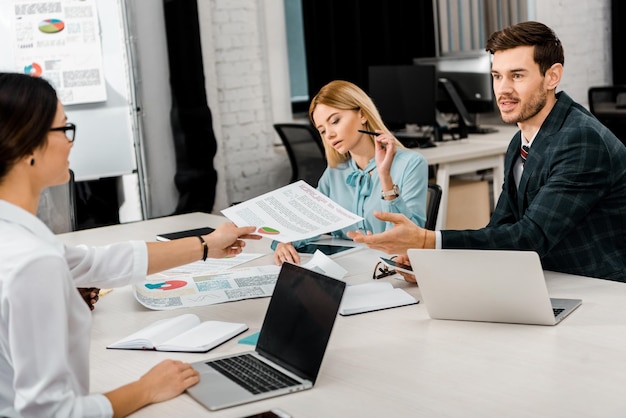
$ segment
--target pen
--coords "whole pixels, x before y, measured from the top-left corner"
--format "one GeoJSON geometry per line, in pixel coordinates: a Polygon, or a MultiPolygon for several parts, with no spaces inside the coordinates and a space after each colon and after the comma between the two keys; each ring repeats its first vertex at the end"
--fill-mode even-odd
{"type": "Polygon", "coordinates": [[[380,135],[381,134],[376,132],[364,130],[358,130],[358,132],[371,135],[376,136],[380,135]]]}

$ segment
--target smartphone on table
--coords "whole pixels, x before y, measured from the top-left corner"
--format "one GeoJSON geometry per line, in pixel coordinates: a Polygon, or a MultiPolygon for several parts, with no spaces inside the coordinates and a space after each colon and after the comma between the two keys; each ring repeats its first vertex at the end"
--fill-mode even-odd
{"type": "Polygon", "coordinates": [[[411,266],[407,264],[401,263],[398,262],[389,258],[381,257],[381,259],[385,264],[391,268],[395,269],[397,271],[401,271],[410,274],[414,274],[411,266]]]}

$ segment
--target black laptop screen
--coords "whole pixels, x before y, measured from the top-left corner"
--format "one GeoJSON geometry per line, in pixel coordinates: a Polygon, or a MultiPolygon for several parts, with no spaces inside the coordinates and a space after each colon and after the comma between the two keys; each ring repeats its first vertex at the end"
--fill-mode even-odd
{"type": "Polygon", "coordinates": [[[282,267],[260,332],[257,347],[257,352],[302,377],[308,379],[314,383],[317,377],[336,317],[345,287],[345,283],[310,270],[286,262],[282,267]]]}

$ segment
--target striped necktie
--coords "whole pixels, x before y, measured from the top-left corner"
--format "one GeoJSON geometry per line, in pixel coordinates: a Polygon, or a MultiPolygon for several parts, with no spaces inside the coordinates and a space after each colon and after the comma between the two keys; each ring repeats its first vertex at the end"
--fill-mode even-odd
{"type": "Polygon", "coordinates": [[[522,161],[522,163],[524,166],[528,155],[529,149],[530,148],[526,145],[522,145],[520,149],[520,154],[522,161]]]}

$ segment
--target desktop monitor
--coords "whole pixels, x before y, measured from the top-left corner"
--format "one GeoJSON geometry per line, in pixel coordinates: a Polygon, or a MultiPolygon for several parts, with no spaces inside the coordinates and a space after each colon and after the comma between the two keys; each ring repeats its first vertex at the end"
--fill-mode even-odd
{"type": "Polygon", "coordinates": [[[458,113],[468,127],[477,128],[476,115],[482,113],[491,113],[496,111],[491,72],[491,55],[485,51],[477,51],[469,53],[460,53],[436,57],[418,58],[414,59],[414,64],[418,66],[435,66],[438,79],[446,80],[447,84],[440,82],[437,92],[437,109],[443,113],[458,113]]]}
{"type": "Polygon", "coordinates": [[[392,130],[404,129],[409,124],[414,124],[423,127],[436,127],[436,107],[435,100],[436,96],[437,82],[435,66],[431,65],[418,66],[412,65],[397,65],[395,66],[369,66],[369,94],[377,107],[385,124],[392,130]]]}

